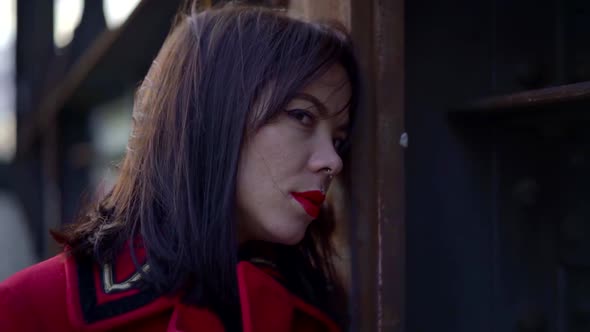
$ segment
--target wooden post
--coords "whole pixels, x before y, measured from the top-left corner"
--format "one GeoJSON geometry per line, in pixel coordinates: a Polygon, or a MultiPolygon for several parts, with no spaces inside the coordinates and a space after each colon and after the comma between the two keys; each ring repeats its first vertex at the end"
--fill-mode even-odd
{"type": "Polygon", "coordinates": [[[385,1],[375,0],[371,2],[351,2],[350,26],[361,64],[364,76],[366,99],[359,125],[359,131],[352,154],[357,157],[352,163],[352,185],[353,203],[358,207],[351,226],[357,229],[351,233],[353,288],[357,292],[356,307],[353,312],[358,312],[358,325],[352,329],[363,331],[391,331],[400,332],[405,330],[405,197],[404,148],[409,143],[404,127],[404,66],[404,0],[385,1]]]}
{"type": "Polygon", "coordinates": [[[376,169],[377,178],[376,189],[378,230],[377,239],[378,243],[377,254],[377,331],[404,331],[405,291],[405,194],[404,149],[409,143],[404,127],[404,114],[405,110],[404,93],[404,0],[383,1],[375,0],[373,4],[374,8],[374,31],[375,66],[373,71],[376,85],[374,91],[376,118],[376,169]]]}

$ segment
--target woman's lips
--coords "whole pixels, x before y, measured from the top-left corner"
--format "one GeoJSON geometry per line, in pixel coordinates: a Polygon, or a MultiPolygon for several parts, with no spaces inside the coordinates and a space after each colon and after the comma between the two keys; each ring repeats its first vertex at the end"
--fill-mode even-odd
{"type": "Polygon", "coordinates": [[[300,203],[308,215],[315,219],[319,216],[320,209],[325,199],[325,195],[320,191],[309,191],[305,192],[293,192],[292,194],[296,201],[300,203]]]}

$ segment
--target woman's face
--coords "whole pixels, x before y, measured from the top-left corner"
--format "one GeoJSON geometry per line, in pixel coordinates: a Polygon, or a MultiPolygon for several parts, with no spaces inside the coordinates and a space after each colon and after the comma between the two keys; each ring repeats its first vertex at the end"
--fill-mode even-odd
{"type": "Polygon", "coordinates": [[[347,138],[349,117],[348,110],[342,111],[350,99],[350,86],[344,68],[336,65],[303,89],[274,120],[263,126],[246,141],[241,153],[237,183],[237,205],[240,241],[260,240],[284,244],[297,244],[303,237],[307,227],[317,217],[325,194],[332,178],[342,170],[342,161],[337,151],[340,144],[347,138]]]}

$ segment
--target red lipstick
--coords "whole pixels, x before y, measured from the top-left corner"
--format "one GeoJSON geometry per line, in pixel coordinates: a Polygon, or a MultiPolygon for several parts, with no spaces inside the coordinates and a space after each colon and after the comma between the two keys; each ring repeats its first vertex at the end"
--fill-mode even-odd
{"type": "Polygon", "coordinates": [[[319,216],[320,209],[325,199],[325,195],[320,191],[316,190],[317,191],[297,192],[293,192],[292,194],[295,199],[300,203],[308,215],[315,219],[319,216]]]}

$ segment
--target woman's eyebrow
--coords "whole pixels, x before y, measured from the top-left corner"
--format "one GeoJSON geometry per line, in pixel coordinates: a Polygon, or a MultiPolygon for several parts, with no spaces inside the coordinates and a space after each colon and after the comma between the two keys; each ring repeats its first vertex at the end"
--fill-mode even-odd
{"type": "Polygon", "coordinates": [[[327,116],[329,112],[325,105],[317,98],[314,96],[310,94],[306,93],[297,93],[294,97],[294,99],[301,99],[309,102],[313,104],[316,108],[320,116],[327,116]]]}
{"type": "MultiPolygon", "coordinates": [[[[313,104],[316,108],[320,116],[324,117],[329,115],[329,111],[327,108],[319,99],[312,95],[307,93],[299,93],[295,95],[294,99],[301,99],[309,102],[313,104]]],[[[348,132],[350,128],[349,127],[349,121],[347,121],[335,129],[338,131],[344,131],[348,132]]]]}

